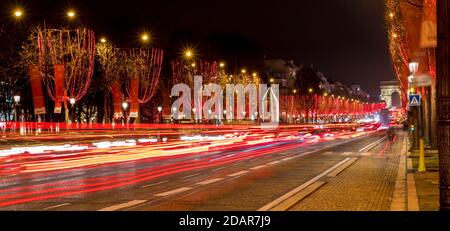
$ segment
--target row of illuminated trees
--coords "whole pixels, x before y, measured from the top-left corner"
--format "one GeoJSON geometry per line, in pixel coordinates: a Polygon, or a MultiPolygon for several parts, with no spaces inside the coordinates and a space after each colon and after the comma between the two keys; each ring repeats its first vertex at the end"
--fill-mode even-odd
{"type": "MultiPolygon", "coordinates": [[[[118,48],[104,38],[100,38],[98,43],[93,31],[85,28],[65,29],[50,29],[37,27],[33,29],[27,42],[22,46],[21,55],[23,66],[27,68],[31,88],[34,113],[40,121],[42,116],[49,113],[57,115],[64,114],[64,121],[80,121],[81,114],[76,112],[84,109],[76,105],[88,94],[95,94],[98,99],[101,92],[92,92],[91,83],[100,76],[104,79],[103,94],[103,105],[104,118],[109,121],[124,120],[138,122],[141,116],[140,109],[148,106],[159,89],[164,54],[163,50],[154,47],[146,48],[118,48]]],[[[254,72],[249,74],[244,68],[237,74],[228,74],[225,69],[225,63],[217,61],[208,61],[197,59],[193,51],[187,50],[184,56],[170,62],[171,72],[170,84],[185,83],[192,86],[193,76],[200,75],[204,77],[205,82],[211,82],[218,83],[223,86],[229,83],[236,84],[260,83],[259,76],[254,72]]],[[[87,116],[84,121],[98,121],[98,113],[88,113],[94,116],[87,116]]],[[[152,105],[154,109],[162,105],[158,105],[152,105]]],[[[142,40],[148,39],[144,34],[142,40]]]]}
{"type": "Polygon", "coordinates": [[[385,107],[385,103],[369,103],[344,97],[334,97],[334,95],[322,94],[316,94],[311,92],[310,94],[296,95],[284,95],[280,97],[281,113],[280,120],[287,122],[302,123],[319,122],[317,121],[330,122],[346,122],[347,120],[353,120],[376,112],[385,107]]]}
{"type": "MultiPolygon", "coordinates": [[[[207,61],[198,58],[195,49],[185,48],[179,57],[168,62],[164,62],[171,72],[161,82],[164,55],[164,51],[150,46],[150,34],[144,32],[140,37],[141,41],[146,45],[141,48],[121,48],[114,45],[104,37],[96,38],[94,31],[78,26],[67,28],[46,28],[44,23],[44,28],[34,27],[28,32],[28,40],[20,46],[20,60],[13,60],[13,64],[25,70],[27,75],[26,84],[30,88],[22,88],[22,93],[14,92],[22,97],[22,101],[32,105],[36,117],[29,119],[55,121],[102,121],[109,122],[117,120],[133,120],[138,122],[142,115],[150,115],[158,113],[171,108],[164,104],[160,93],[166,89],[161,86],[171,86],[177,83],[187,83],[191,86],[194,75],[202,75],[205,83],[217,83],[223,87],[227,84],[245,84],[253,83],[257,84],[261,82],[261,75],[257,72],[243,68],[236,70],[232,73],[228,72],[225,62],[218,60],[207,61]]],[[[17,9],[13,14],[18,20],[27,13],[17,9]]],[[[69,10],[66,16],[73,21],[77,14],[74,10],[69,10]]],[[[14,86],[15,82],[6,81],[9,85],[14,86]]],[[[297,106],[301,105],[302,101],[296,101],[297,106]]],[[[14,117],[19,117],[16,108],[14,117]]],[[[293,112],[288,114],[297,114],[293,112]]]]}

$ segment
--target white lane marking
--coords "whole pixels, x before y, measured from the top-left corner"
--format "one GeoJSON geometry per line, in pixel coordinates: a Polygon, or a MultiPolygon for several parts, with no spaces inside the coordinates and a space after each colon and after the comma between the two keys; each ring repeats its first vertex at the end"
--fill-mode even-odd
{"type": "Polygon", "coordinates": [[[215,179],[211,179],[196,183],[198,184],[196,185],[205,185],[217,182],[222,180],[225,178],[213,178],[215,179]]]}
{"type": "Polygon", "coordinates": [[[274,165],[279,163],[282,161],[275,161],[268,163],[268,165],[274,165]]]}
{"type": "Polygon", "coordinates": [[[221,167],[217,168],[210,171],[217,171],[225,168],[227,167],[221,167]]]}
{"type": "Polygon", "coordinates": [[[64,204],[60,204],[56,205],[47,207],[42,210],[48,210],[64,206],[71,204],[69,203],[62,203],[64,204]]]}
{"type": "Polygon", "coordinates": [[[362,153],[359,155],[364,156],[369,156],[372,154],[369,152],[364,152],[366,153],[362,153]]]}
{"type": "Polygon", "coordinates": [[[370,149],[377,145],[387,138],[385,135],[384,137],[366,146],[359,150],[359,152],[362,152],[370,149]]]}
{"type": "Polygon", "coordinates": [[[189,178],[195,176],[200,175],[200,173],[196,173],[194,174],[193,174],[181,177],[179,178],[182,179],[189,178]]]}
{"type": "Polygon", "coordinates": [[[283,158],[282,161],[286,161],[296,158],[294,157],[296,156],[292,157],[283,158]]]}
{"type": "Polygon", "coordinates": [[[150,184],[142,186],[141,187],[141,188],[145,188],[157,185],[163,184],[169,182],[168,180],[163,180],[165,181],[161,181],[159,182],[150,184]]]}
{"type": "Polygon", "coordinates": [[[115,205],[103,208],[96,211],[113,211],[121,209],[128,207],[129,207],[146,202],[148,200],[133,200],[128,202],[115,205]]]}
{"type": "Polygon", "coordinates": [[[239,171],[241,172],[237,172],[232,174],[227,175],[227,176],[232,177],[238,176],[244,174],[248,172],[249,171],[239,171]]]}
{"type": "Polygon", "coordinates": [[[190,187],[183,187],[176,189],[172,190],[157,194],[154,196],[161,197],[168,196],[174,194],[179,193],[193,189],[190,187]]]}
{"type": "Polygon", "coordinates": [[[249,168],[252,170],[256,170],[264,167],[267,165],[260,165],[255,167],[249,168]]]}
{"type": "Polygon", "coordinates": [[[256,211],[267,211],[272,208],[276,206],[290,197],[304,189],[332,171],[351,159],[352,158],[346,158],[330,168],[318,175],[301,185],[271,202],[265,205],[256,211]]]}
{"type": "Polygon", "coordinates": [[[341,155],[348,156],[353,154],[353,152],[345,152],[341,153],[341,155]]]}

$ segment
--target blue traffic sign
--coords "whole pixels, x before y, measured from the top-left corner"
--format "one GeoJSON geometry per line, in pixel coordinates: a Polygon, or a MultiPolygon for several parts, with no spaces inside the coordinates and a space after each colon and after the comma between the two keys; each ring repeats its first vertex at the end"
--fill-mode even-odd
{"type": "Polygon", "coordinates": [[[421,104],[421,99],[420,95],[416,94],[410,94],[409,97],[409,106],[420,106],[421,104]]]}

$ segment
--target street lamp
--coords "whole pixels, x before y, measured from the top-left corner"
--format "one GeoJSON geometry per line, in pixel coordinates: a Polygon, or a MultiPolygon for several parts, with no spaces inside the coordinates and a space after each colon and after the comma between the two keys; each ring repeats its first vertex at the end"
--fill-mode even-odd
{"type": "Polygon", "coordinates": [[[16,95],[12,98],[14,98],[14,102],[17,104],[19,104],[21,97],[20,95],[16,95]]]}
{"type": "Polygon", "coordinates": [[[124,110],[124,120],[126,120],[127,121],[127,125],[128,123],[127,113],[128,103],[127,102],[123,102],[122,105],[122,106],[124,110]]]}
{"type": "Polygon", "coordinates": [[[162,114],[161,116],[162,108],[163,107],[159,106],[157,107],[158,115],[158,120],[160,124],[162,120],[162,114]]]}
{"type": "Polygon", "coordinates": [[[243,74],[247,73],[246,72],[246,69],[242,69],[241,72],[243,74]]]}
{"type": "Polygon", "coordinates": [[[413,76],[414,75],[417,73],[419,65],[417,62],[412,62],[410,63],[409,64],[409,69],[413,76]]]}
{"type": "Polygon", "coordinates": [[[75,97],[74,99],[73,97],[69,99],[69,103],[71,104],[71,108],[72,112],[71,115],[73,121],[74,119],[74,105],[76,102],[75,97]]]}
{"type": "Polygon", "coordinates": [[[14,97],[13,95],[15,106],[15,121],[17,122],[18,115],[17,111],[18,109],[18,107],[21,97],[20,95],[15,95],[14,97]]]}
{"type": "Polygon", "coordinates": [[[18,18],[22,17],[23,13],[24,12],[20,9],[16,9],[14,12],[14,17],[18,18]]]}
{"type": "Polygon", "coordinates": [[[149,34],[145,33],[141,35],[141,40],[144,42],[148,42],[148,41],[150,38],[149,34]]]}
{"type": "Polygon", "coordinates": [[[223,62],[222,62],[218,65],[222,68],[225,67],[225,63],[223,62]]]}
{"type": "Polygon", "coordinates": [[[193,52],[190,50],[186,50],[185,53],[185,57],[187,58],[191,58],[193,56],[193,52]]]}
{"type": "Polygon", "coordinates": [[[100,37],[100,42],[102,43],[106,43],[107,42],[106,38],[102,37],[101,39],[100,37]]]}
{"type": "Polygon", "coordinates": [[[70,10],[67,12],[67,16],[71,19],[75,17],[75,11],[74,10],[70,10]]]}

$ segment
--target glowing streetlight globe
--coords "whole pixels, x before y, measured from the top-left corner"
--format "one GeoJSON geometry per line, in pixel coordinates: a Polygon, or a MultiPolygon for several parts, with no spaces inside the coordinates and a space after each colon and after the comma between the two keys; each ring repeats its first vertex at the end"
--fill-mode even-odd
{"type": "Polygon", "coordinates": [[[75,16],[75,12],[72,10],[71,10],[67,12],[67,16],[70,18],[76,17],[75,16]]]}
{"type": "Polygon", "coordinates": [[[410,63],[409,64],[409,68],[410,72],[414,74],[418,71],[419,65],[420,64],[416,62],[412,62],[410,63]]]}
{"type": "Polygon", "coordinates": [[[14,16],[18,18],[22,16],[23,14],[24,13],[20,10],[18,9],[14,11],[14,16]]]}
{"type": "Polygon", "coordinates": [[[222,62],[218,65],[223,68],[225,65],[226,64],[222,62]]]}
{"type": "Polygon", "coordinates": [[[122,105],[122,106],[125,111],[128,107],[128,103],[127,102],[123,102],[122,105]]]}
{"type": "Polygon", "coordinates": [[[102,43],[106,43],[107,39],[106,41],[106,38],[101,38],[100,41],[102,43]]]}
{"type": "Polygon", "coordinates": [[[76,101],[75,98],[70,98],[70,100],[69,101],[72,106],[74,105],[76,101]]]}
{"type": "Polygon", "coordinates": [[[157,107],[158,112],[161,112],[162,111],[162,107],[160,106],[157,107]]]}
{"type": "Polygon", "coordinates": [[[149,35],[145,33],[145,35],[144,33],[141,37],[141,40],[145,42],[149,40],[149,35]]]}

